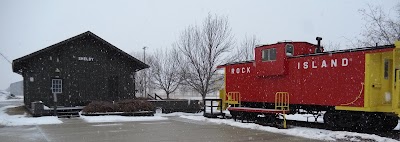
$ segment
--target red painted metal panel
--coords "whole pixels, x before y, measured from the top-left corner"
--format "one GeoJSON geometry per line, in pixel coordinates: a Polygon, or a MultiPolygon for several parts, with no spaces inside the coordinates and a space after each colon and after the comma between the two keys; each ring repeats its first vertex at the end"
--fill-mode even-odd
{"type": "Polygon", "coordinates": [[[265,76],[278,75],[282,75],[286,73],[286,57],[285,53],[284,44],[276,44],[274,45],[270,45],[256,48],[255,51],[255,64],[257,67],[256,69],[255,67],[256,74],[259,76],[265,76]],[[275,48],[276,50],[276,60],[274,61],[262,61],[262,51],[266,49],[272,49],[270,48],[275,48]]]}
{"type": "Polygon", "coordinates": [[[295,48],[294,52],[294,56],[301,55],[310,54],[314,53],[317,46],[313,44],[305,42],[293,42],[295,43],[291,43],[293,44],[295,48]]]}
{"type": "Polygon", "coordinates": [[[364,51],[350,52],[320,55],[289,58],[283,60],[278,58],[287,58],[282,56],[277,57],[277,62],[271,62],[268,64],[257,61],[261,59],[258,54],[260,54],[262,48],[255,48],[256,56],[255,62],[229,65],[224,66],[226,70],[226,92],[241,92],[241,102],[265,102],[274,103],[275,92],[289,92],[290,96],[290,104],[303,104],[312,105],[335,106],[351,102],[359,96],[361,91],[361,98],[349,106],[355,106],[362,107],[364,103],[364,99],[362,83],[364,83],[365,63],[365,54],[371,52],[380,52],[392,50],[393,49],[380,49],[364,51]],[[273,75],[271,74],[280,72],[285,69],[286,74],[277,74],[273,75]],[[260,73],[266,73],[261,76],[260,73]]]}

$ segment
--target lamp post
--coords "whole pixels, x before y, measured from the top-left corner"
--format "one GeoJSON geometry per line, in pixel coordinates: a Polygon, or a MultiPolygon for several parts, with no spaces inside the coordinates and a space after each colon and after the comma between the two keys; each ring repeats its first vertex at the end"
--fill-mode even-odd
{"type": "MultiPolygon", "coordinates": [[[[143,93],[143,97],[146,97],[146,72],[144,69],[144,74],[143,83],[144,81],[143,87],[143,91],[144,89],[143,93]]],[[[142,53],[144,54],[143,57],[143,62],[146,63],[145,59],[146,59],[145,55],[145,51],[147,47],[145,45],[143,48],[144,52],[142,53]]]]}

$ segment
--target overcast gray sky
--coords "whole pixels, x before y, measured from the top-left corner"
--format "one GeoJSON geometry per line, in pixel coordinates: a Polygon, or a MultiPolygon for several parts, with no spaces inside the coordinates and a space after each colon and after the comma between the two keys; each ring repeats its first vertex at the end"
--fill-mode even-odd
{"type": "MultiPolygon", "coordinates": [[[[284,40],[303,41],[315,43],[315,36],[322,36],[325,43],[330,42],[344,46],[348,44],[348,40],[357,36],[362,30],[364,23],[358,9],[367,8],[367,4],[382,6],[385,11],[394,11],[393,8],[398,0],[336,0],[332,1],[318,0],[287,1],[283,0],[270,1],[264,0],[244,0],[240,1],[234,0],[203,0],[199,1],[189,0],[173,0],[113,1],[94,0],[90,1],[80,1],[72,0],[64,1],[0,0],[0,50],[8,59],[13,60],[87,31],[91,31],[102,38],[126,52],[142,52],[142,46],[148,46],[150,52],[162,48],[168,48],[178,37],[180,32],[188,26],[201,23],[208,13],[220,15],[228,17],[234,35],[238,42],[243,39],[245,35],[254,35],[258,37],[262,44],[271,43],[284,40]]],[[[6,89],[10,83],[22,80],[21,76],[13,72],[10,64],[0,56],[0,89],[6,89]]]]}

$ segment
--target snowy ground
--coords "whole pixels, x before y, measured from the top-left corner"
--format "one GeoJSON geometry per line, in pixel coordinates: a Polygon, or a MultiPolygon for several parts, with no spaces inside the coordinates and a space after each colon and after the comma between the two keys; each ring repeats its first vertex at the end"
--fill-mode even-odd
{"type": "Polygon", "coordinates": [[[363,134],[351,132],[341,131],[334,131],[311,128],[297,127],[296,127],[288,129],[279,129],[274,127],[264,126],[252,123],[243,123],[235,121],[231,119],[211,119],[200,116],[189,116],[183,115],[179,117],[188,119],[200,121],[209,122],[228,125],[236,127],[252,129],[271,132],[296,136],[315,139],[332,141],[339,140],[360,141],[364,141],[373,140],[381,142],[397,142],[397,140],[382,137],[375,135],[367,134],[363,134]]]}
{"type": "Polygon", "coordinates": [[[10,96],[9,92],[0,90],[0,103],[2,102],[7,106],[0,107],[0,125],[9,126],[15,126],[30,125],[34,125],[53,124],[58,124],[63,123],[56,117],[51,116],[39,117],[30,117],[26,114],[20,115],[9,115],[5,112],[7,108],[9,108],[18,107],[14,105],[19,105],[23,100],[23,98],[19,96],[13,97],[8,97],[10,96]],[[13,102],[16,102],[16,104],[12,105],[9,104],[13,102]],[[7,102],[8,103],[5,103],[3,102],[7,102]]]}
{"type": "MultiPolygon", "coordinates": [[[[6,103],[6,106],[2,107],[0,107],[0,125],[7,126],[14,126],[33,125],[56,124],[60,124],[63,122],[57,117],[53,116],[31,117],[26,114],[20,115],[10,115],[5,112],[7,108],[19,107],[17,105],[19,105],[20,104],[10,105],[8,104],[10,103],[6,103]]],[[[140,117],[118,116],[82,116],[81,114],[80,118],[89,123],[112,122],[116,122],[139,121],[153,121],[166,120],[169,119],[160,115],[159,115],[151,117],[140,117]]],[[[5,91],[0,90],[0,103],[5,102],[16,102],[20,103],[23,101],[22,97],[18,97],[9,99],[9,93],[5,91]]]]}
{"type": "Polygon", "coordinates": [[[0,90],[0,102],[8,101],[12,101],[21,100],[21,101],[24,99],[22,98],[24,97],[20,96],[11,97],[9,92],[2,90],[0,90]]]}
{"type": "Polygon", "coordinates": [[[138,116],[134,117],[126,116],[85,116],[81,115],[80,118],[84,120],[86,122],[91,123],[95,123],[112,122],[121,122],[138,121],[154,121],[167,120],[168,118],[160,116],[144,116],[140,117],[138,116]]]}
{"type": "MultiPolygon", "coordinates": [[[[308,138],[333,141],[334,140],[361,141],[385,141],[389,142],[394,141],[398,141],[391,139],[382,137],[375,135],[358,133],[342,131],[333,131],[320,129],[299,127],[295,127],[288,129],[278,129],[274,127],[262,126],[257,124],[236,122],[231,119],[211,119],[203,117],[201,113],[175,113],[163,114],[158,110],[154,117],[140,117],[118,116],[82,116],[78,119],[81,119],[88,123],[118,122],[135,121],[155,121],[166,120],[170,117],[179,117],[192,120],[208,122],[219,124],[229,125],[231,126],[258,130],[284,134],[308,138]]],[[[8,105],[4,107],[0,107],[0,125],[10,126],[33,125],[54,124],[58,124],[62,123],[61,119],[51,116],[33,118],[26,115],[8,115],[5,111],[7,108],[16,107],[15,105],[8,105]]],[[[308,121],[313,122],[314,118],[309,115],[287,115],[287,119],[294,120],[307,121],[308,117],[308,121]]],[[[10,99],[7,99],[9,93],[5,91],[0,91],[0,102],[10,102],[10,99]]],[[[317,121],[321,123],[324,121],[321,116],[317,121]]],[[[22,99],[11,99],[11,100],[19,102],[18,101],[22,102],[22,99]]],[[[399,131],[400,127],[399,125],[395,128],[399,131]]],[[[229,111],[223,111],[226,113],[229,115],[229,111]]],[[[189,98],[192,99],[202,99],[200,98],[189,98]]]]}
{"type": "Polygon", "coordinates": [[[16,107],[18,106],[8,106],[0,108],[0,125],[11,126],[33,125],[54,124],[61,124],[62,122],[57,117],[53,116],[35,117],[30,117],[25,114],[23,115],[9,115],[4,111],[8,108],[16,107]]]}

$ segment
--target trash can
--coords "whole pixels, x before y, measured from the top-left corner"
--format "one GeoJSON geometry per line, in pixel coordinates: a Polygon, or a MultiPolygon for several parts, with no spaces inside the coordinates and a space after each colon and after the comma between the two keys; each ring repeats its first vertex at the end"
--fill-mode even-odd
{"type": "Polygon", "coordinates": [[[36,102],[31,102],[31,106],[32,114],[33,117],[39,117],[43,115],[44,110],[44,106],[42,101],[34,101],[36,102]]]}

